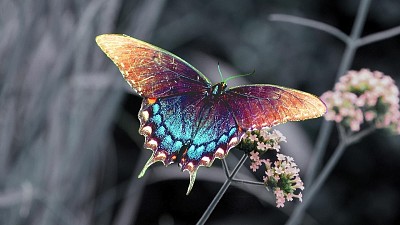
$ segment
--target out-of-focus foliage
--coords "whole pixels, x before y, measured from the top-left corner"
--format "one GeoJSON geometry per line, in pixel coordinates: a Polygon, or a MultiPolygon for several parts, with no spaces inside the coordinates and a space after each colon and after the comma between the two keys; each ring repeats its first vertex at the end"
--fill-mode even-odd
{"type": "MultiPolygon", "coordinates": [[[[318,95],[333,87],[335,74],[344,49],[342,43],[325,33],[291,24],[269,21],[270,13],[284,13],[319,20],[349,32],[358,6],[358,1],[288,1],[234,0],[230,1],[140,0],[133,1],[103,0],[69,1],[63,0],[0,0],[0,224],[181,224],[196,223],[223,181],[222,171],[218,167],[205,170],[197,175],[200,180],[189,197],[184,195],[188,177],[178,172],[174,164],[168,168],[158,167],[138,181],[136,176],[151,152],[141,149],[142,139],[137,132],[138,124],[136,117],[141,98],[131,95],[124,101],[124,92],[129,90],[115,67],[96,46],[94,39],[96,35],[104,33],[125,33],[152,43],[177,54],[197,67],[215,82],[220,81],[216,62],[221,63],[224,76],[230,76],[256,70],[256,75],[247,78],[253,83],[272,83],[300,89],[318,95]]],[[[394,224],[400,222],[400,199],[398,173],[400,166],[399,139],[377,133],[348,151],[337,169],[308,211],[307,223],[334,224],[394,224]]],[[[241,185],[230,189],[210,218],[210,224],[279,224],[286,220],[288,211],[277,210],[271,194],[264,190],[241,185]]],[[[361,48],[351,69],[368,68],[390,74],[399,85],[400,65],[398,61],[400,49],[399,37],[361,48]]],[[[364,35],[400,25],[399,4],[397,0],[374,0],[372,4],[364,35]]],[[[315,135],[320,121],[301,122],[305,129],[295,135],[315,140],[315,135]]],[[[306,148],[299,154],[308,159],[310,152],[306,148]]],[[[236,161],[233,151],[228,160],[236,161]]],[[[250,172],[243,171],[241,176],[251,176],[250,172]]],[[[332,144],[338,139],[334,134],[332,144]]]]}

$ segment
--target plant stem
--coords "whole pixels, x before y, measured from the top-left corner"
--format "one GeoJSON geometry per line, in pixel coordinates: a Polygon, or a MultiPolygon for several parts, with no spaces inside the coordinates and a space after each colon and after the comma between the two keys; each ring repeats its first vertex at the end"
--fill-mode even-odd
{"type": "Polygon", "coordinates": [[[232,182],[234,177],[242,166],[245,161],[248,157],[247,154],[244,154],[232,172],[228,178],[227,176],[227,178],[217,194],[216,195],[213,200],[208,207],[202,216],[197,223],[197,225],[201,225],[205,224],[205,223],[211,214],[222,197],[232,182]]]}
{"type": "Polygon", "coordinates": [[[300,221],[299,218],[301,218],[305,210],[309,205],[312,201],[317,192],[318,192],[332,171],[343,154],[345,149],[350,145],[357,142],[361,139],[370,134],[376,129],[372,126],[366,129],[354,134],[350,136],[346,136],[344,129],[341,129],[340,125],[338,125],[340,129],[339,130],[341,136],[343,137],[326,165],[320,174],[312,185],[308,190],[303,200],[302,204],[298,205],[294,212],[286,224],[287,225],[295,225],[301,222],[300,221]]]}
{"type": "Polygon", "coordinates": [[[374,43],[380,41],[396,36],[400,34],[400,26],[396,26],[396,27],[380,32],[374,33],[359,39],[357,43],[358,48],[359,47],[374,43]]]}
{"type": "Polygon", "coordinates": [[[287,222],[286,225],[294,225],[299,224],[304,212],[309,205],[312,201],[315,195],[319,190],[326,180],[330,174],[345,150],[348,145],[347,145],[346,141],[341,141],[335,150],[334,153],[318,177],[309,189],[308,189],[307,193],[304,198],[302,203],[298,205],[293,213],[287,222]]]}
{"type": "Polygon", "coordinates": [[[291,23],[308,27],[312,28],[329,33],[333,36],[337,37],[337,38],[345,43],[348,41],[349,37],[344,33],[340,30],[335,27],[332,26],[318,21],[307,19],[295,16],[280,14],[271,14],[269,18],[272,21],[288,22],[291,23]]]}
{"type": "MultiPolygon", "coordinates": [[[[346,43],[346,48],[343,55],[338,71],[336,75],[336,80],[338,80],[350,67],[357,49],[357,43],[361,34],[362,30],[364,26],[370,3],[371,0],[363,0],[360,4],[357,15],[356,20],[352,29],[350,37],[346,43]]],[[[328,140],[329,136],[330,136],[333,124],[332,122],[324,121],[320,130],[317,141],[313,156],[312,156],[306,177],[306,184],[311,185],[315,176],[315,173],[318,169],[324,155],[328,140]]]]}
{"type": "MultiPolygon", "coordinates": [[[[333,123],[331,122],[324,121],[320,130],[315,148],[313,152],[314,153],[310,161],[310,165],[306,177],[306,184],[312,185],[308,193],[306,193],[303,204],[298,205],[286,224],[297,224],[301,222],[305,210],[310,203],[313,197],[323,183],[331,172],[332,168],[327,169],[328,165],[333,167],[337,164],[338,159],[332,157],[340,157],[343,152],[344,144],[339,144],[333,155],[315,183],[313,183],[316,171],[317,171],[321,164],[332,128],[333,123]]],[[[350,37],[346,42],[346,46],[336,77],[337,81],[350,67],[357,49],[358,47],[357,43],[359,39],[365,23],[371,0],[364,0],[360,2],[355,22],[352,29],[350,37]]]]}

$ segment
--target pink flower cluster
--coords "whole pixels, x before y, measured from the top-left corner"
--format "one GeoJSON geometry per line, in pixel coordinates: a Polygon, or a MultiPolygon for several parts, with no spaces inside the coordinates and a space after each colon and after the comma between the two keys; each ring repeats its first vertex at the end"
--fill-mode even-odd
{"type": "Polygon", "coordinates": [[[333,91],[329,91],[324,93],[321,98],[326,104],[328,109],[324,119],[337,122],[348,128],[352,131],[359,131],[363,125],[368,124],[380,128],[388,128],[395,133],[400,134],[399,90],[395,84],[394,80],[390,77],[378,71],[372,72],[366,68],[359,71],[350,71],[345,75],[340,78],[339,82],[336,83],[333,91]]]}
{"type": "Polygon", "coordinates": [[[303,183],[299,176],[299,170],[292,157],[277,153],[276,158],[272,163],[270,159],[263,159],[259,157],[269,150],[275,150],[275,152],[279,152],[280,148],[279,142],[286,142],[286,137],[282,135],[282,133],[276,130],[270,131],[270,129],[264,129],[260,131],[255,130],[250,132],[247,132],[240,145],[241,148],[249,151],[251,163],[250,168],[254,172],[258,170],[263,164],[265,167],[265,175],[263,178],[265,186],[273,188],[276,199],[277,208],[284,207],[285,201],[292,201],[295,197],[302,201],[302,193],[296,189],[304,190],[303,183]],[[298,195],[294,193],[298,191],[298,195]]]}
{"type": "Polygon", "coordinates": [[[285,201],[293,201],[293,198],[297,198],[302,202],[302,193],[294,194],[297,189],[304,190],[304,185],[299,175],[300,170],[298,169],[296,164],[293,160],[293,158],[282,154],[277,154],[277,160],[273,163],[268,160],[262,160],[265,165],[266,169],[265,174],[267,175],[263,177],[264,183],[274,188],[274,193],[276,197],[276,201],[277,207],[284,207],[285,201]]]}
{"type": "Polygon", "coordinates": [[[240,146],[243,148],[244,147],[248,148],[248,152],[249,152],[255,149],[259,150],[261,152],[267,151],[269,149],[273,149],[279,152],[280,148],[279,142],[286,142],[286,138],[280,131],[276,130],[270,131],[270,129],[263,129],[261,130],[257,130],[249,131],[245,133],[242,139],[242,143],[246,144],[246,146],[240,146]]]}

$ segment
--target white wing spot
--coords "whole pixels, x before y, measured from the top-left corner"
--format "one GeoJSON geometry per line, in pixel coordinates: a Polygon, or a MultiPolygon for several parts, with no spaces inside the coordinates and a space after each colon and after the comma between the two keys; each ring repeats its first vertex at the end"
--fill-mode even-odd
{"type": "Polygon", "coordinates": [[[166,159],[166,154],[163,152],[158,152],[156,156],[154,157],[157,161],[158,160],[162,161],[166,159]]]}
{"type": "Polygon", "coordinates": [[[238,142],[238,141],[237,137],[233,137],[229,142],[229,146],[233,146],[237,144],[238,142]]]}
{"type": "Polygon", "coordinates": [[[191,172],[194,170],[194,164],[191,162],[190,162],[186,165],[186,169],[191,172]]]}
{"type": "Polygon", "coordinates": [[[148,111],[143,111],[142,114],[143,119],[146,121],[149,119],[149,115],[148,111]]]}
{"type": "Polygon", "coordinates": [[[206,156],[204,156],[203,158],[202,156],[201,163],[201,164],[206,165],[208,165],[210,162],[210,158],[206,156]]]}
{"type": "Polygon", "coordinates": [[[157,141],[153,139],[151,139],[148,143],[147,141],[147,145],[148,147],[156,149],[158,145],[157,141]]]}
{"type": "Polygon", "coordinates": [[[146,126],[142,128],[143,133],[147,134],[145,135],[150,135],[152,132],[152,128],[150,126],[146,126]]]}
{"type": "Polygon", "coordinates": [[[225,153],[225,152],[222,148],[218,148],[215,154],[215,157],[221,159],[224,157],[225,153]]]}

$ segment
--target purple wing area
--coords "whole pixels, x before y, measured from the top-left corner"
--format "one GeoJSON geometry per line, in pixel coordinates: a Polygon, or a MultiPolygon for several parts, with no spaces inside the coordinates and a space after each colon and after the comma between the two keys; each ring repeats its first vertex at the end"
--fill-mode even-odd
{"type": "Polygon", "coordinates": [[[182,59],[162,49],[147,43],[125,35],[111,34],[97,36],[96,42],[106,54],[117,66],[123,75],[125,79],[136,92],[143,97],[150,98],[156,98],[176,95],[188,92],[203,92],[212,85],[203,74],[182,59]]]}
{"type": "Polygon", "coordinates": [[[232,111],[239,126],[245,130],[252,129],[261,129],[265,127],[271,127],[289,121],[297,121],[319,117],[326,112],[326,106],[319,98],[311,94],[297,90],[273,85],[249,85],[231,88],[224,93],[223,97],[232,111]]]}

